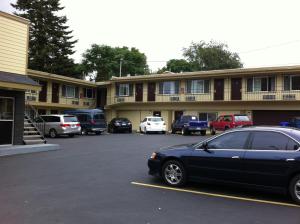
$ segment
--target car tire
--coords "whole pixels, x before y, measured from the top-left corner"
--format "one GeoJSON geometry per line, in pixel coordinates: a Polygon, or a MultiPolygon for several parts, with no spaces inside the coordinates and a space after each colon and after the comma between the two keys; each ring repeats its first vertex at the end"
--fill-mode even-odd
{"type": "Polygon", "coordinates": [[[88,133],[86,129],[84,128],[82,128],[81,131],[81,135],[88,135],[88,133]]]}
{"type": "Polygon", "coordinates": [[[189,130],[188,132],[185,128],[182,128],[181,133],[183,135],[188,135],[189,134],[189,130]]]}
{"type": "Polygon", "coordinates": [[[176,133],[175,129],[172,128],[171,133],[174,134],[176,133]]]}
{"type": "Polygon", "coordinates": [[[71,138],[72,138],[76,135],[74,134],[69,134],[68,136],[71,138]]]}
{"type": "Polygon", "coordinates": [[[200,131],[201,136],[205,136],[206,134],[206,130],[201,130],[203,131],[200,131]]]}
{"type": "Polygon", "coordinates": [[[128,129],[128,133],[132,133],[132,129],[128,129]]]}
{"type": "Polygon", "coordinates": [[[166,131],[163,131],[160,133],[165,134],[166,134],[166,131]]]}
{"type": "Polygon", "coordinates": [[[49,134],[50,137],[52,138],[56,138],[57,137],[57,133],[55,129],[50,129],[49,134]]]}
{"type": "Polygon", "coordinates": [[[170,160],[166,162],[163,165],[161,174],[162,174],[163,179],[167,185],[173,186],[180,187],[185,185],[187,181],[187,174],[185,169],[182,163],[176,160],[170,160]]]}
{"type": "Polygon", "coordinates": [[[297,202],[295,203],[300,204],[300,174],[299,174],[295,176],[294,176],[290,183],[289,188],[289,193],[294,202],[297,202]]]}
{"type": "Polygon", "coordinates": [[[230,128],[228,126],[225,126],[224,131],[226,131],[230,128]]]}
{"type": "Polygon", "coordinates": [[[211,135],[215,135],[216,133],[215,129],[213,128],[215,127],[211,127],[210,130],[211,135]]]}
{"type": "Polygon", "coordinates": [[[139,131],[140,133],[144,133],[143,132],[141,128],[140,126],[139,131]]]}
{"type": "Polygon", "coordinates": [[[100,131],[96,131],[95,134],[97,135],[101,135],[103,133],[100,131]]]}

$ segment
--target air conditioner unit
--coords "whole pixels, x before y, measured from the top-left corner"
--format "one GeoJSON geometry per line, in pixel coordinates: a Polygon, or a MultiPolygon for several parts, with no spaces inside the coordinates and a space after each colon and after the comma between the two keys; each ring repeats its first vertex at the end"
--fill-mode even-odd
{"type": "Polygon", "coordinates": [[[186,101],[195,101],[195,96],[186,96],[186,101]]]}
{"type": "Polygon", "coordinates": [[[124,102],[126,100],[124,98],[120,97],[118,97],[117,100],[117,102],[124,102]]]}
{"type": "Polygon", "coordinates": [[[179,101],[179,96],[171,96],[170,99],[170,101],[175,102],[175,101],[179,101]]]}
{"type": "Polygon", "coordinates": [[[276,96],[274,95],[263,95],[263,100],[275,100],[276,98],[276,96]]]}
{"type": "Polygon", "coordinates": [[[294,94],[285,94],[281,97],[283,97],[283,100],[296,100],[296,95],[294,94]]]}
{"type": "Polygon", "coordinates": [[[29,101],[36,101],[36,96],[26,96],[26,100],[29,101]]]}

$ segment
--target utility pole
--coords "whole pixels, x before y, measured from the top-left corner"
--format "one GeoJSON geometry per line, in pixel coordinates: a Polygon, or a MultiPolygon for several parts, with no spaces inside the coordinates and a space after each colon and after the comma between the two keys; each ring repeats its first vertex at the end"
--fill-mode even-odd
{"type": "Polygon", "coordinates": [[[123,58],[120,58],[120,68],[119,77],[121,77],[122,71],[122,66],[123,58]]]}

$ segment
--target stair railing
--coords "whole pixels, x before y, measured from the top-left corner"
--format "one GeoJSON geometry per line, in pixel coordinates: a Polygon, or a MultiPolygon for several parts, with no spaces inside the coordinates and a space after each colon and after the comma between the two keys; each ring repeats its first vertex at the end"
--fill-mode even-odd
{"type": "Polygon", "coordinates": [[[45,122],[42,117],[41,117],[36,109],[27,101],[26,100],[25,107],[25,116],[27,116],[35,127],[39,132],[42,138],[44,138],[45,132],[45,122]]]}

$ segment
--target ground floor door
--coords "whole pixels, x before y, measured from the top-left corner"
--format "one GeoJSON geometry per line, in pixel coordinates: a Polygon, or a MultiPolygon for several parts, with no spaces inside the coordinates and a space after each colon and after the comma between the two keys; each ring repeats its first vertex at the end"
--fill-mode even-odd
{"type": "Polygon", "coordinates": [[[0,97],[0,130],[3,130],[1,131],[0,140],[0,145],[8,145],[13,144],[13,136],[14,116],[14,98],[10,98],[0,97]]]}
{"type": "Polygon", "coordinates": [[[47,102],[47,82],[45,81],[41,81],[40,79],[39,83],[41,86],[41,91],[39,93],[39,102],[47,102]]]}
{"type": "Polygon", "coordinates": [[[252,113],[253,124],[256,125],[278,125],[281,123],[279,122],[287,121],[291,120],[294,117],[300,117],[300,111],[291,111],[285,110],[287,111],[281,110],[283,111],[279,110],[254,110],[252,113]]]}

